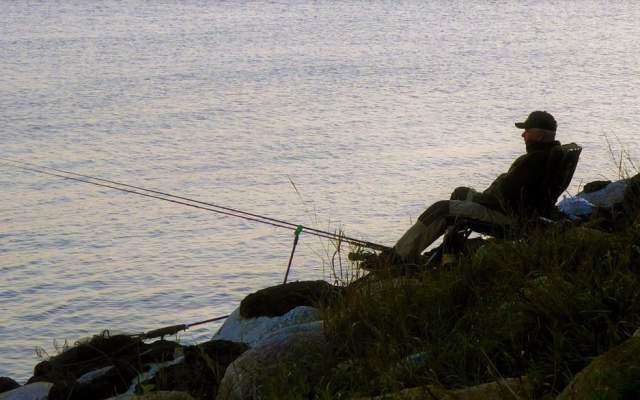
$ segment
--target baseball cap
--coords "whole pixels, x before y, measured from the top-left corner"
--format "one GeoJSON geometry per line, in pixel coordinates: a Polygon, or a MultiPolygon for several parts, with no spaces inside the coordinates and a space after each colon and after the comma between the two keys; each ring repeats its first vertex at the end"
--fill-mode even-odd
{"type": "Polygon", "coordinates": [[[530,114],[524,122],[519,122],[515,123],[515,127],[522,129],[538,128],[548,130],[555,132],[557,128],[557,123],[553,116],[549,113],[545,111],[535,111],[530,114]]]}

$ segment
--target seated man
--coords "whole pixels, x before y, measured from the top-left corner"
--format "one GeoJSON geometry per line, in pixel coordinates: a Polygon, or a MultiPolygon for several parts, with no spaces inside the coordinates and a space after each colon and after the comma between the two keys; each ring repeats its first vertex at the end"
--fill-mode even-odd
{"type": "Polygon", "coordinates": [[[545,111],[533,111],[524,122],[515,124],[516,128],[525,129],[522,134],[526,147],[526,153],[515,160],[507,172],[499,176],[486,190],[481,193],[469,188],[461,187],[454,190],[450,200],[439,201],[430,206],[418,219],[416,223],[400,238],[393,248],[383,254],[384,258],[395,263],[417,263],[422,252],[444,233],[450,220],[457,218],[468,218],[479,221],[506,226],[516,225],[519,221],[528,220],[536,216],[548,217],[555,205],[556,199],[544,185],[549,157],[552,148],[561,144],[555,140],[557,124],[553,116],[545,111]]]}

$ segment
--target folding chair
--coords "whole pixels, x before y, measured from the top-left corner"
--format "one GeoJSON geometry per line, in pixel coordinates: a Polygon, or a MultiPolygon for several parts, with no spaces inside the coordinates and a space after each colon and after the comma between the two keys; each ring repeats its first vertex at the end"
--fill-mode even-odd
{"type": "MultiPolygon", "coordinates": [[[[469,218],[460,218],[451,221],[444,235],[442,244],[433,250],[427,261],[427,266],[435,262],[443,263],[445,254],[459,254],[465,250],[467,240],[472,232],[501,239],[512,239],[521,235],[521,231],[508,226],[494,224],[469,218]]],[[[547,162],[544,184],[548,189],[549,203],[555,204],[558,198],[567,188],[571,181],[578,163],[582,148],[575,143],[570,143],[553,148],[547,162]]],[[[530,224],[537,227],[552,225],[555,221],[548,218],[539,217],[530,224]]]]}

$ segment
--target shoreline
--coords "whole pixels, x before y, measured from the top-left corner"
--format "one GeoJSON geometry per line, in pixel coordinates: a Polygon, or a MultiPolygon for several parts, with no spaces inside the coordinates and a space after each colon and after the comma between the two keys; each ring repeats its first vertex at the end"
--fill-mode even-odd
{"type": "MultiPolygon", "coordinates": [[[[213,399],[251,399],[258,391],[263,398],[326,398],[340,397],[357,399],[408,398],[419,398],[429,392],[444,399],[464,395],[471,399],[500,398],[514,392],[527,398],[564,400],[589,393],[640,394],[640,352],[640,238],[640,203],[637,191],[640,181],[640,174],[626,181],[623,199],[590,214],[527,233],[526,240],[485,239],[462,252],[455,262],[417,270],[387,266],[366,275],[354,269],[353,280],[340,287],[321,281],[298,281],[262,289],[246,297],[210,340],[190,346],[162,339],[147,343],[139,337],[101,334],[36,365],[30,384],[14,390],[48,390],[47,400],[161,398],[167,390],[176,398],[213,399]]],[[[603,197],[611,182],[587,184],[603,197]]]]}

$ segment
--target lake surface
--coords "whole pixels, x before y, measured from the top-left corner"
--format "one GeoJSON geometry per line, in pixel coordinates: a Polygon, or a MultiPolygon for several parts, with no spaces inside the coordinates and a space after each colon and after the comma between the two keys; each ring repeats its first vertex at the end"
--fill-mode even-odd
{"type": "MultiPolygon", "coordinates": [[[[558,139],[585,147],[570,191],[591,180],[618,177],[615,159],[622,148],[633,157],[638,154],[640,67],[640,5],[634,1],[279,1],[67,1],[33,2],[0,0],[0,156],[158,189],[332,231],[342,229],[347,235],[391,246],[430,202],[447,197],[454,186],[467,185],[483,189],[524,150],[519,131],[512,125],[537,108],[552,112],[559,122],[558,139]]],[[[246,294],[282,281],[292,242],[290,231],[0,165],[0,375],[26,381],[38,359],[34,350],[38,346],[55,355],[55,346],[106,330],[136,332],[228,314],[246,294]]],[[[333,279],[331,243],[303,233],[294,261],[291,279],[333,279]]],[[[220,325],[208,324],[179,335],[186,342],[208,339],[220,325]]]]}

